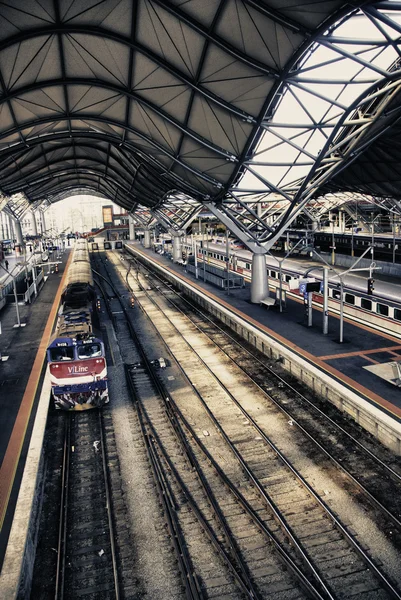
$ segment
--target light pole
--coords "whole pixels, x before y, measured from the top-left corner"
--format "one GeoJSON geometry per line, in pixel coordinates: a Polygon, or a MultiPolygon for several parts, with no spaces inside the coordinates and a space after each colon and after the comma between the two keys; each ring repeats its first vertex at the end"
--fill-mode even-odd
{"type": "Polygon", "coordinates": [[[353,220],[352,219],[352,223],[351,228],[352,228],[351,233],[351,257],[354,257],[354,232],[355,224],[353,220]]]}
{"type": "Polygon", "coordinates": [[[393,212],[391,216],[392,218],[392,235],[393,239],[392,252],[392,259],[393,265],[395,262],[395,221],[394,214],[393,212]]]}
{"type": "Polygon", "coordinates": [[[198,270],[198,266],[197,247],[197,242],[196,238],[192,233],[192,249],[194,255],[195,267],[195,278],[198,279],[198,274],[199,276],[198,270]]]}
{"type": "Polygon", "coordinates": [[[230,291],[229,292],[230,280],[229,259],[230,258],[229,249],[229,232],[227,228],[226,231],[226,257],[227,277],[227,295],[229,295],[230,291]]]}
{"type": "Polygon", "coordinates": [[[380,218],[381,215],[380,214],[373,218],[373,212],[372,215],[372,219],[371,226],[372,232],[371,230],[372,235],[371,248],[371,257],[372,263],[374,260],[374,236],[375,232],[374,229],[375,221],[380,218]]]}
{"type": "Polygon", "coordinates": [[[332,251],[331,260],[333,267],[335,263],[335,243],[334,224],[334,220],[332,220],[332,251]]]}

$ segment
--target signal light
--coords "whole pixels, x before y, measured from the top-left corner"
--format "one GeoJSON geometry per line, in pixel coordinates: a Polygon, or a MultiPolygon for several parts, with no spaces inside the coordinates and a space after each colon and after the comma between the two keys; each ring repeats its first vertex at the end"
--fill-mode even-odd
{"type": "Polygon", "coordinates": [[[134,307],[135,303],[134,297],[132,297],[130,299],[130,303],[132,309],[134,307]]]}
{"type": "Polygon", "coordinates": [[[374,287],[374,279],[372,278],[368,278],[367,283],[367,294],[369,295],[373,295],[374,287]]]}

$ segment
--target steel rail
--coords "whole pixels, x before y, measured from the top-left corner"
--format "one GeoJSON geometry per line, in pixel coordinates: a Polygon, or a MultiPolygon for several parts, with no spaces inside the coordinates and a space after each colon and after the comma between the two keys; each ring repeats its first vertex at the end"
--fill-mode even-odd
{"type": "Polygon", "coordinates": [[[66,418],[64,426],[64,435],[61,483],[60,510],[59,528],[57,553],[56,579],[54,596],[55,600],[63,600],[64,596],[65,572],[66,551],[67,529],[68,501],[68,490],[69,478],[71,438],[71,421],[73,417],[70,413],[66,418]]]}
{"type": "Polygon", "coordinates": [[[159,492],[159,496],[164,507],[166,520],[177,559],[182,580],[185,587],[186,597],[190,600],[203,600],[199,592],[199,588],[185,545],[184,539],[180,529],[173,501],[169,492],[168,485],[160,465],[150,437],[147,431],[143,413],[138,402],[138,416],[140,423],[141,431],[145,444],[153,473],[154,479],[159,492]]]}
{"type": "Polygon", "coordinates": [[[104,432],[104,424],[102,410],[97,409],[98,411],[100,438],[100,442],[102,458],[102,463],[106,497],[108,521],[110,537],[110,543],[112,559],[113,576],[114,582],[115,600],[119,600],[121,596],[120,595],[119,576],[117,562],[117,551],[115,541],[116,538],[115,533],[112,512],[112,498],[111,496],[109,470],[107,466],[106,440],[104,432]]]}

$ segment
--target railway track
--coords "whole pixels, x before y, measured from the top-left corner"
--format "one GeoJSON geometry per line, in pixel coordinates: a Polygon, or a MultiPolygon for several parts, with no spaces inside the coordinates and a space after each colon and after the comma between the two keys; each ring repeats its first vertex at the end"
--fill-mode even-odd
{"type": "Polygon", "coordinates": [[[61,482],[62,486],[60,509],[59,535],[57,551],[57,570],[54,599],[73,599],[85,595],[103,599],[120,599],[114,527],[111,511],[111,501],[102,412],[95,410],[64,415],[65,425],[61,482]]]}
{"type": "MultiPolygon", "coordinates": [[[[255,437],[250,439],[249,432],[244,435],[238,433],[238,425],[233,418],[233,395],[220,379],[216,388],[210,384],[214,377],[204,379],[204,372],[200,375],[200,363],[206,369],[205,361],[199,359],[199,348],[196,352],[197,358],[180,355],[179,346],[183,346],[185,324],[181,321],[173,333],[172,314],[166,315],[166,307],[157,309],[168,323],[162,326],[155,312],[158,301],[148,293],[149,281],[144,280],[141,286],[143,291],[135,294],[143,309],[151,318],[163,338],[168,340],[170,353],[176,356],[180,364],[191,365],[192,369],[185,367],[187,380],[194,390],[204,411],[196,411],[197,433],[203,426],[208,433],[212,422],[224,441],[225,450],[219,445],[217,453],[220,458],[224,455],[225,473],[229,472],[231,481],[238,490],[257,491],[259,500],[270,509],[270,516],[280,528],[284,544],[289,538],[295,551],[294,558],[309,577],[314,574],[316,585],[329,597],[352,593],[368,595],[372,593],[376,597],[399,597],[399,593],[387,575],[373,562],[354,537],[301,475],[294,469],[257,424],[250,413],[241,408],[241,417],[246,417],[246,425],[256,427],[255,437]],[[314,529],[312,534],[305,533],[312,525],[314,529]],[[300,495],[299,489],[303,489],[303,500],[300,495]],[[328,517],[332,523],[327,527],[328,517]],[[336,586],[331,590],[334,580],[336,586]],[[317,518],[317,511],[322,516],[317,518]],[[291,477],[286,479],[290,471],[291,477]]],[[[202,450],[211,462],[216,451],[214,436],[207,435],[201,444],[199,434],[188,430],[193,415],[183,415],[188,406],[182,405],[182,418],[186,421],[187,435],[194,443],[193,452],[202,450]],[[211,448],[205,448],[205,440],[212,441],[211,448]]],[[[212,361],[219,362],[220,371],[231,372],[214,353],[212,361]]],[[[247,395],[249,382],[241,384],[247,395]]],[[[252,390],[252,404],[255,405],[255,390],[252,390]]],[[[212,353],[209,346],[207,353],[212,353]]],[[[219,466],[215,459],[215,466],[219,466]]]]}

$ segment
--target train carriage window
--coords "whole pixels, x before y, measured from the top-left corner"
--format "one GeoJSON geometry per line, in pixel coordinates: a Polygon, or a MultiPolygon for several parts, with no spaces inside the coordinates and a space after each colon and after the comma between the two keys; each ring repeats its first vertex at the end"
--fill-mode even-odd
{"type": "Polygon", "coordinates": [[[376,312],[381,315],[386,316],[388,316],[389,312],[389,307],[386,305],[379,303],[377,303],[376,308],[376,312]]]}
{"type": "Polygon", "coordinates": [[[51,348],[50,351],[50,357],[51,361],[57,362],[64,361],[69,361],[74,359],[74,349],[71,345],[71,347],[61,347],[51,348]]]}
{"type": "Polygon", "coordinates": [[[290,277],[292,276],[286,275],[285,276],[285,280],[286,282],[290,282],[292,278],[290,277]]]}
{"type": "Polygon", "coordinates": [[[89,344],[85,344],[81,346],[78,347],[78,358],[80,359],[84,359],[101,356],[101,348],[100,344],[95,342],[96,343],[89,344]]]}
{"type": "Polygon", "coordinates": [[[354,305],[355,303],[355,296],[351,294],[347,293],[345,295],[345,301],[346,303],[354,305]]]}
{"type": "Polygon", "coordinates": [[[335,299],[340,299],[341,295],[339,290],[337,290],[333,289],[332,293],[332,297],[335,299]]]}
{"type": "Polygon", "coordinates": [[[394,319],[397,320],[401,321],[401,310],[399,309],[394,308],[394,319]]]}
{"type": "Polygon", "coordinates": [[[361,307],[367,310],[372,310],[372,301],[364,298],[362,298],[361,301],[361,307]]]}
{"type": "Polygon", "coordinates": [[[249,263],[246,263],[246,269],[250,270],[250,268],[251,268],[249,263]]]}
{"type": "Polygon", "coordinates": [[[277,273],[275,273],[277,272],[272,270],[271,269],[270,274],[272,278],[276,278],[277,273]]]}

